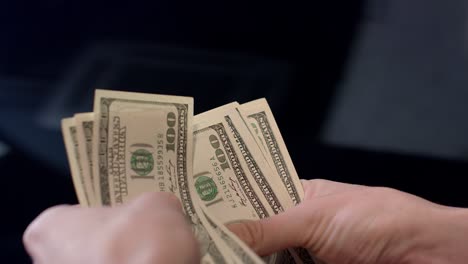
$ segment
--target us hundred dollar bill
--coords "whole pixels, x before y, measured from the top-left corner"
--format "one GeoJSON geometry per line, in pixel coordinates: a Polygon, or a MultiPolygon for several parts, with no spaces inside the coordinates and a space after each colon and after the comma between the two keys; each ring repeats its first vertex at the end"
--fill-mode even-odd
{"type": "Polygon", "coordinates": [[[77,129],[74,118],[67,118],[62,120],[61,125],[63,138],[70,167],[72,179],[79,203],[83,206],[91,206],[90,198],[91,194],[87,192],[85,185],[85,180],[83,177],[83,169],[81,165],[81,158],[79,151],[79,144],[77,132],[77,129]]]}
{"type": "MultiPolygon", "coordinates": [[[[293,205],[297,205],[303,200],[304,194],[303,188],[288,151],[272,112],[265,98],[263,98],[240,105],[237,109],[248,127],[255,140],[260,147],[270,166],[276,174],[276,178],[281,179],[282,186],[287,193],[289,198],[293,205]]],[[[305,249],[298,248],[291,252],[297,260],[299,258],[301,263],[323,263],[316,259],[305,249]]]]}
{"type": "MultiPolygon", "coordinates": [[[[238,103],[232,103],[196,116],[194,130],[195,144],[193,186],[207,212],[217,218],[224,224],[245,220],[254,220],[268,217],[281,212],[292,204],[275,178],[269,176],[273,174],[259,148],[236,109],[238,103]]],[[[268,260],[269,263],[278,263],[283,259],[284,253],[272,255],[268,260]]]]}
{"type": "Polygon", "coordinates": [[[273,168],[276,174],[281,179],[282,187],[286,190],[291,201],[296,205],[302,201],[304,195],[303,188],[293,163],[272,112],[266,100],[263,98],[243,104],[238,107],[239,112],[253,135],[255,140],[263,152],[271,168],[273,168]]]}
{"type": "Polygon", "coordinates": [[[196,116],[194,128],[194,187],[201,200],[212,214],[225,223],[248,219],[252,220],[267,217],[284,210],[290,204],[284,205],[283,202],[289,200],[274,178],[269,176],[273,174],[256,143],[236,110],[238,104],[232,103],[196,116]]]}
{"type": "MultiPolygon", "coordinates": [[[[255,263],[257,264],[264,263],[257,255],[225,227],[223,223],[214,218],[211,214],[204,210],[205,207],[197,194],[198,191],[195,187],[194,177],[188,177],[188,184],[191,196],[191,205],[189,206],[191,210],[188,215],[203,223],[206,229],[206,232],[210,232],[213,240],[223,253],[224,255],[228,257],[230,262],[235,263],[255,263]]],[[[207,245],[202,243],[201,246],[203,251],[206,246],[207,245]]],[[[195,235],[199,232],[195,231],[195,235]]]]}
{"type": "Polygon", "coordinates": [[[100,90],[96,90],[94,110],[95,115],[93,160],[97,162],[93,170],[99,181],[98,195],[102,205],[110,205],[121,204],[144,192],[157,191],[163,191],[175,193],[183,201],[188,194],[188,190],[180,189],[180,184],[185,184],[184,178],[192,173],[192,136],[193,98],[185,97],[123,92],[100,90]]]}
{"type": "Polygon", "coordinates": [[[96,196],[96,192],[95,181],[93,173],[93,162],[92,158],[93,138],[93,133],[94,113],[81,113],[79,114],[75,114],[74,117],[75,122],[77,131],[78,143],[78,149],[80,157],[80,162],[82,170],[82,175],[85,183],[84,184],[85,192],[88,193],[90,201],[90,206],[95,206],[99,205],[96,196]]]}
{"type": "Polygon", "coordinates": [[[94,111],[95,115],[93,160],[97,163],[94,167],[94,173],[98,178],[99,184],[98,193],[101,205],[112,205],[121,204],[144,192],[172,192],[180,199],[185,213],[192,226],[194,233],[202,246],[202,263],[231,263],[228,257],[229,248],[219,248],[210,231],[206,228],[207,224],[201,221],[190,193],[188,182],[188,175],[192,175],[192,157],[193,135],[192,130],[193,108],[193,98],[183,97],[98,90],[96,90],[94,111]]]}
{"type": "Polygon", "coordinates": [[[200,203],[201,210],[200,214],[208,224],[213,231],[220,237],[224,244],[232,251],[233,259],[235,263],[256,264],[265,263],[262,259],[253,252],[244,242],[239,239],[231,232],[226,228],[222,222],[217,219],[214,215],[210,214],[204,205],[200,203]]]}

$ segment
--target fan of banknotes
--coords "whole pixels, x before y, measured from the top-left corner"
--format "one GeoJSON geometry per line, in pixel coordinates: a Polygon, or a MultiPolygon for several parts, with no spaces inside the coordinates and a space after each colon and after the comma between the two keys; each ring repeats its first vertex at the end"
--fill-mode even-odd
{"type": "Polygon", "coordinates": [[[201,247],[203,263],[315,263],[305,249],[290,249],[261,259],[226,228],[225,224],[243,220],[256,220],[277,214],[299,203],[303,197],[303,189],[277,125],[266,100],[260,99],[243,104],[234,102],[194,116],[193,111],[193,98],[187,97],[102,90],[96,90],[93,112],[77,114],[73,117],[62,120],[62,130],[75,189],[79,201],[82,206],[112,206],[122,204],[145,192],[172,192],[179,198],[201,247]]]}

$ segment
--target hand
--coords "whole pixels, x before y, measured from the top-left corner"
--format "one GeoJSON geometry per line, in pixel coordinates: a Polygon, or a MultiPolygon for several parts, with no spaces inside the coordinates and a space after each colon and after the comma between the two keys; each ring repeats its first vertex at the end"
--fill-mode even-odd
{"type": "Polygon", "coordinates": [[[36,264],[83,264],[108,264],[131,263],[145,264],[160,263],[199,263],[198,245],[182,211],[180,203],[173,194],[165,193],[149,193],[143,195],[126,205],[116,207],[92,208],[81,208],[77,206],[58,206],[48,209],[35,219],[26,230],[23,238],[26,249],[36,264]]]}
{"type": "Polygon", "coordinates": [[[468,242],[468,215],[465,209],[451,208],[435,204],[412,195],[388,188],[360,186],[320,180],[303,181],[305,196],[303,203],[271,218],[257,221],[247,221],[229,225],[230,229],[255,250],[259,255],[268,255],[286,248],[299,247],[307,248],[312,254],[327,263],[466,263],[468,252],[466,246],[468,242]]]}

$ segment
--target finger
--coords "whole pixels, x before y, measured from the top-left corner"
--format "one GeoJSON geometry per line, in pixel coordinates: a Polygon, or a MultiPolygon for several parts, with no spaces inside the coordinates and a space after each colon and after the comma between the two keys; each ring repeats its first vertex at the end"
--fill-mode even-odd
{"type": "Polygon", "coordinates": [[[48,209],[43,212],[30,223],[23,234],[23,242],[25,249],[27,252],[35,262],[41,262],[47,256],[44,256],[44,249],[48,247],[49,242],[52,231],[56,229],[54,225],[56,217],[66,211],[72,210],[74,206],[64,205],[58,205],[60,206],[55,206],[48,209]]]}
{"type": "Polygon", "coordinates": [[[302,247],[308,244],[308,237],[310,237],[307,231],[313,229],[310,217],[306,214],[307,210],[302,204],[293,208],[289,209],[285,212],[268,218],[256,221],[245,221],[229,224],[228,228],[234,233],[258,254],[262,256],[268,255],[278,251],[293,247],[302,247]]]}
{"type": "Polygon", "coordinates": [[[351,191],[358,190],[366,187],[366,186],[350,184],[343,183],[331,181],[320,179],[316,179],[312,180],[301,180],[304,190],[305,196],[305,200],[336,194],[351,191]]]}
{"type": "Polygon", "coordinates": [[[174,194],[167,192],[148,192],[139,196],[129,203],[129,206],[137,210],[141,210],[145,211],[149,208],[153,208],[160,209],[162,208],[169,209],[182,213],[182,206],[180,200],[174,194]]]}

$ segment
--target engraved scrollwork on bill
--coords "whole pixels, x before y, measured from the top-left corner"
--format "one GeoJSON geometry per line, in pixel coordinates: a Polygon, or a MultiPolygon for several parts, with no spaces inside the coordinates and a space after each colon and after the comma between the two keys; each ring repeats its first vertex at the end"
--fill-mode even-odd
{"type": "Polygon", "coordinates": [[[287,191],[292,200],[295,205],[300,204],[301,200],[300,196],[292,180],[292,177],[289,171],[287,164],[284,159],[283,155],[277,142],[276,138],[267,118],[266,113],[264,111],[250,115],[247,117],[253,118],[259,123],[259,127],[262,134],[265,139],[265,143],[268,150],[272,158],[277,172],[286,188],[287,191]]]}
{"type": "Polygon", "coordinates": [[[194,135],[200,134],[211,129],[215,131],[221,140],[220,140],[224,148],[227,152],[227,155],[233,168],[233,171],[237,179],[241,185],[249,201],[256,213],[259,218],[265,218],[269,216],[268,212],[255,192],[251,184],[240,163],[239,159],[236,154],[233,146],[230,140],[222,123],[218,123],[205,128],[194,131],[194,135]]]}
{"type": "MultiPolygon", "coordinates": [[[[73,145],[74,154],[77,160],[78,161],[82,158],[79,153],[78,147],[79,142],[78,141],[77,128],[74,126],[72,126],[69,128],[73,145]]],[[[90,201],[88,193],[85,187],[85,180],[84,180],[82,171],[83,169],[80,162],[78,162],[77,163],[81,188],[83,188],[83,191],[87,205],[90,205],[90,201]]]]}
{"type": "Polygon", "coordinates": [[[273,210],[275,214],[279,214],[279,213],[284,211],[280,201],[277,197],[275,193],[269,183],[266,179],[264,174],[259,167],[256,162],[244,141],[229,116],[225,116],[225,119],[229,126],[232,132],[240,150],[242,156],[247,164],[248,168],[256,182],[262,191],[269,204],[273,210]]]}

